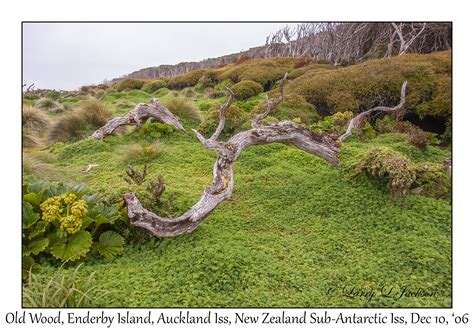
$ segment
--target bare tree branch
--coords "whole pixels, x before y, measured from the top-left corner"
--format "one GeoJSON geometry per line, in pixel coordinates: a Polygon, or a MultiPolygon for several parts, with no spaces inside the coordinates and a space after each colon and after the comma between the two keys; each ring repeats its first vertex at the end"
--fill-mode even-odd
{"type": "Polygon", "coordinates": [[[177,117],[173,114],[156,99],[154,97],[150,104],[139,104],[131,111],[124,116],[112,118],[103,126],[94,132],[91,137],[100,140],[114,132],[118,127],[126,125],[134,125],[140,128],[149,118],[153,118],[164,123],[172,125],[178,129],[184,131],[184,129],[177,117]]]}
{"type": "Polygon", "coordinates": [[[339,141],[343,141],[350,136],[353,130],[359,126],[363,118],[367,117],[369,115],[373,112],[377,111],[386,112],[393,112],[399,110],[404,106],[405,102],[406,91],[407,81],[402,84],[401,91],[400,100],[399,104],[393,107],[378,106],[363,112],[362,112],[350,120],[349,124],[345,133],[338,138],[339,141]]]}
{"type": "Polygon", "coordinates": [[[278,82],[279,84],[279,94],[278,98],[274,101],[269,100],[268,95],[267,93],[266,95],[267,107],[266,111],[260,114],[256,115],[252,123],[252,128],[256,128],[260,126],[263,119],[273,112],[280,104],[283,100],[284,96],[283,95],[283,89],[284,81],[286,80],[288,73],[285,73],[284,77],[278,82]]]}

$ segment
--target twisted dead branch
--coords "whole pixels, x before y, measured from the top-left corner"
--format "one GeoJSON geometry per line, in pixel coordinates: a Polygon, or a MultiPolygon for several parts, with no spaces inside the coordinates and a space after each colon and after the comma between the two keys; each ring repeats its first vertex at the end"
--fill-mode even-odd
{"type": "Polygon", "coordinates": [[[131,111],[124,116],[112,118],[103,126],[94,132],[90,137],[100,140],[107,136],[112,134],[118,127],[126,125],[133,125],[140,128],[149,118],[153,118],[164,123],[169,124],[184,132],[184,129],[180,122],[178,117],[173,114],[156,99],[154,97],[150,104],[146,104],[140,103],[131,111]]]}
{"type": "Polygon", "coordinates": [[[280,93],[276,100],[272,102],[267,97],[267,110],[261,114],[257,115],[253,122],[251,129],[235,134],[227,142],[217,141],[224,127],[225,113],[233,100],[233,92],[228,89],[228,98],[225,104],[220,108],[219,123],[215,131],[208,140],[199,131],[193,130],[200,142],[208,149],[218,151],[218,155],[213,170],[213,181],[210,187],[206,188],[198,202],[182,215],[176,218],[160,216],[144,208],[135,194],[131,191],[123,196],[128,209],[128,216],[131,224],[148,230],[158,237],[169,237],[191,232],[198,227],[217,206],[231,196],[234,185],[234,174],[233,169],[234,163],[245,149],[253,145],[258,145],[274,143],[280,143],[292,145],[302,150],[326,160],[334,166],[339,164],[338,154],[340,141],[344,140],[360,123],[363,117],[375,111],[395,111],[403,107],[406,87],[406,81],[402,87],[400,104],[392,108],[384,107],[377,107],[364,112],[352,119],[346,132],[340,138],[334,138],[324,133],[317,133],[286,120],[274,125],[261,125],[262,120],[276,109],[283,99],[283,83],[286,76],[279,83],[279,89],[280,93]]]}

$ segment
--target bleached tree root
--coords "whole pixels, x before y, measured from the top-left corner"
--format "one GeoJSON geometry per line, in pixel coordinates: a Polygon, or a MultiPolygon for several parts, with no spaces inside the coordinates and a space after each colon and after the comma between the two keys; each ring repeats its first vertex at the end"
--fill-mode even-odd
{"type": "MultiPolygon", "coordinates": [[[[284,121],[274,125],[261,125],[262,119],[274,111],[283,97],[283,79],[280,83],[280,96],[276,102],[268,102],[268,107],[264,114],[257,116],[252,125],[252,129],[235,134],[225,143],[217,140],[224,126],[225,113],[229,106],[233,97],[233,92],[229,90],[229,99],[220,109],[220,122],[214,134],[208,140],[197,131],[193,130],[197,137],[206,148],[218,151],[218,156],[214,165],[212,185],[204,191],[199,201],[181,216],[174,218],[162,217],[144,208],[141,204],[136,195],[132,192],[125,194],[124,199],[128,209],[128,216],[131,224],[148,230],[158,237],[171,237],[191,232],[199,226],[216,207],[231,196],[234,185],[234,178],[233,167],[241,152],[250,146],[274,143],[281,143],[291,145],[316,156],[323,158],[336,167],[339,163],[338,152],[340,151],[339,144],[359,123],[359,119],[351,121],[348,130],[342,139],[330,136],[324,133],[316,133],[289,121],[284,121]]],[[[401,105],[393,108],[382,107],[364,112],[364,116],[374,111],[395,111],[403,106],[406,84],[402,85],[402,98],[401,105]]]]}
{"type": "Polygon", "coordinates": [[[139,104],[131,111],[124,116],[112,118],[103,126],[94,132],[91,137],[100,140],[107,136],[112,134],[118,127],[126,125],[132,125],[140,127],[150,118],[153,118],[161,122],[172,125],[178,129],[184,131],[184,129],[180,122],[178,117],[173,114],[156,99],[154,97],[150,104],[139,104]]]}

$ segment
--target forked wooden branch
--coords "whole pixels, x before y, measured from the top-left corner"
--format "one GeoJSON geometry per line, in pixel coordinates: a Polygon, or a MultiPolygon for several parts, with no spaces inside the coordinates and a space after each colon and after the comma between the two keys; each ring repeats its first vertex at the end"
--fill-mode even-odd
{"type": "Polygon", "coordinates": [[[384,112],[394,112],[403,108],[405,101],[406,93],[407,81],[404,81],[401,88],[400,96],[400,100],[399,104],[393,107],[378,106],[370,109],[359,114],[350,120],[349,124],[345,133],[341,135],[338,139],[339,141],[343,141],[352,134],[352,132],[354,129],[359,127],[362,120],[363,119],[372,113],[377,111],[384,112]]]}
{"type": "MultiPolygon", "coordinates": [[[[333,165],[338,166],[339,141],[324,133],[317,133],[289,121],[284,121],[274,125],[261,125],[261,120],[267,115],[273,111],[283,98],[282,80],[280,84],[280,95],[277,100],[269,105],[266,111],[261,115],[259,120],[254,120],[255,126],[251,129],[235,134],[226,143],[217,141],[222,129],[218,127],[211,138],[207,139],[195,129],[194,131],[197,137],[207,149],[219,151],[213,170],[213,181],[211,186],[205,189],[199,201],[181,216],[174,218],[160,216],[144,208],[137,197],[133,192],[125,194],[124,199],[128,209],[128,216],[131,224],[148,230],[158,237],[171,237],[191,232],[199,226],[216,207],[231,196],[234,185],[234,178],[233,167],[241,152],[250,146],[274,143],[280,143],[292,145],[302,150],[326,160],[333,165]]],[[[403,106],[406,85],[406,81],[402,87],[402,103],[393,108],[379,107],[365,111],[364,115],[374,111],[393,111],[403,106]]],[[[357,126],[362,116],[356,116],[351,122],[352,127],[357,126]]],[[[225,105],[221,109],[222,113],[229,107],[232,95],[231,94],[225,105]]],[[[344,134],[350,134],[351,128],[344,134]]]]}
{"type": "Polygon", "coordinates": [[[178,117],[173,114],[156,99],[154,97],[149,104],[139,104],[131,111],[124,116],[110,119],[107,123],[92,134],[93,138],[100,140],[114,132],[118,127],[126,125],[134,125],[140,128],[149,118],[153,118],[164,123],[172,125],[178,129],[184,131],[184,129],[180,122],[178,117]]]}

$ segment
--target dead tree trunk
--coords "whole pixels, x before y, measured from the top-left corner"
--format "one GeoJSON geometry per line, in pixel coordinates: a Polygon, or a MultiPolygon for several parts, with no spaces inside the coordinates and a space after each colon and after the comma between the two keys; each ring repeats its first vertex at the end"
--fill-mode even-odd
{"type": "Polygon", "coordinates": [[[131,111],[124,116],[110,119],[107,123],[92,134],[93,138],[100,140],[114,132],[118,127],[126,125],[134,125],[140,128],[149,118],[153,118],[164,123],[172,125],[178,129],[185,131],[178,118],[165,107],[159,103],[159,101],[153,98],[150,104],[139,104],[131,111]]]}
{"type": "Polygon", "coordinates": [[[375,111],[394,111],[402,107],[405,99],[406,81],[402,87],[400,104],[393,108],[379,107],[368,110],[351,120],[348,129],[344,135],[339,138],[335,138],[323,133],[317,133],[289,121],[284,121],[274,125],[261,125],[262,120],[276,109],[283,99],[283,78],[279,83],[280,94],[276,100],[272,102],[267,98],[267,109],[264,113],[257,115],[252,124],[252,128],[234,135],[226,143],[218,140],[224,126],[226,112],[230,105],[233,98],[233,92],[228,90],[229,96],[227,101],[220,109],[220,120],[216,130],[208,140],[197,131],[193,130],[200,141],[207,149],[219,151],[214,165],[212,185],[206,189],[198,202],[182,215],[176,218],[163,217],[149,211],[142,206],[136,195],[132,192],[125,194],[124,199],[128,209],[128,216],[131,224],[148,230],[158,237],[169,237],[191,232],[198,227],[217,206],[231,196],[234,184],[233,165],[243,150],[253,145],[259,145],[273,143],[282,143],[292,145],[311,154],[323,158],[336,167],[339,163],[338,153],[340,142],[350,135],[351,131],[359,125],[361,118],[375,111]]]}

